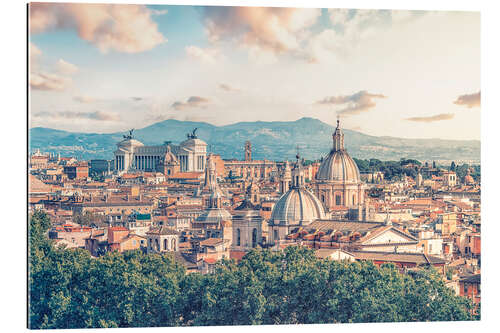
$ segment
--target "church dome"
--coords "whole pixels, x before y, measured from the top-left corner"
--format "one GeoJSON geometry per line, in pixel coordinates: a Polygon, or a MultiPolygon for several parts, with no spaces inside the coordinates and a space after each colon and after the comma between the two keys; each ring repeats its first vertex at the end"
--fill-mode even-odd
{"type": "Polygon", "coordinates": [[[323,161],[319,167],[316,177],[316,180],[345,182],[356,183],[360,183],[360,173],[358,168],[356,164],[346,151],[334,151],[332,150],[328,156],[323,161]]]}
{"type": "Polygon", "coordinates": [[[315,178],[320,181],[328,181],[346,183],[360,183],[360,173],[356,164],[344,148],[344,134],[340,127],[340,122],[337,120],[337,127],[333,135],[333,147],[328,156],[324,159],[320,165],[315,178]]]}
{"type": "Polygon", "coordinates": [[[323,206],[317,197],[304,187],[299,188],[293,188],[291,189],[281,197],[275,205],[272,212],[270,222],[276,224],[308,224],[314,221],[325,217],[323,206]]]}

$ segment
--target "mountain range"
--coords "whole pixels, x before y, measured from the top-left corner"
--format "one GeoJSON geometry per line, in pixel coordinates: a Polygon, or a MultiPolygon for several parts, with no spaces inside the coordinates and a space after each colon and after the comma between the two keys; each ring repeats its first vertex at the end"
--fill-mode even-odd
{"type": "MultiPolygon", "coordinates": [[[[222,126],[217,126],[202,122],[181,121],[171,119],[162,121],[134,131],[134,137],[146,145],[158,145],[168,141],[177,144],[186,139],[186,134],[197,128],[196,136],[208,143],[208,150],[226,159],[242,159],[244,155],[243,149],[245,141],[251,140],[253,159],[286,160],[293,160],[298,150],[303,158],[314,160],[326,155],[331,150],[334,127],[314,118],[302,118],[296,121],[250,122],[243,122],[222,126]]],[[[345,146],[351,156],[363,159],[376,158],[382,160],[398,160],[402,158],[410,158],[420,160],[455,161],[480,161],[480,140],[409,139],[384,136],[371,136],[345,128],[345,146]]],[[[112,159],[116,144],[123,139],[123,132],[101,134],[72,132],[40,127],[33,127],[29,131],[30,152],[39,149],[44,152],[61,153],[61,156],[74,156],[80,159],[112,159]]]]}

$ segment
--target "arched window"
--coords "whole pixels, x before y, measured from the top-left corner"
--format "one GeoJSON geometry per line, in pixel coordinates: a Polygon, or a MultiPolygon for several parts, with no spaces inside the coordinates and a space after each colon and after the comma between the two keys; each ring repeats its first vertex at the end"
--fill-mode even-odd
{"type": "Polygon", "coordinates": [[[325,197],[322,193],[321,198],[321,200],[324,204],[325,200],[325,197]]]}
{"type": "Polygon", "coordinates": [[[155,239],[155,242],[156,248],[159,252],[160,250],[160,245],[158,239],[155,239]]]}
{"type": "Polygon", "coordinates": [[[172,238],[171,243],[171,249],[172,251],[176,251],[176,239],[174,238],[172,238]]]}
{"type": "Polygon", "coordinates": [[[252,232],[252,248],[255,248],[257,245],[257,230],[255,227],[252,232]]]}
{"type": "Polygon", "coordinates": [[[338,194],[336,195],[335,196],[335,201],[336,205],[340,205],[342,204],[341,201],[341,196],[342,195],[338,194]]]}
{"type": "Polygon", "coordinates": [[[235,245],[239,246],[241,245],[241,241],[240,236],[242,235],[240,235],[241,233],[239,228],[235,231],[237,231],[237,244],[235,245]]]}
{"type": "Polygon", "coordinates": [[[168,250],[168,240],[166,239],[164,239],[164,247],[163,245],[164,249],[164,250],[168,250]]]}
{"type": "Polygon", "coordinates": [[[352,198],[352,203],[354,206],[355,202],[355,195],[353,195],[352,198]]]}

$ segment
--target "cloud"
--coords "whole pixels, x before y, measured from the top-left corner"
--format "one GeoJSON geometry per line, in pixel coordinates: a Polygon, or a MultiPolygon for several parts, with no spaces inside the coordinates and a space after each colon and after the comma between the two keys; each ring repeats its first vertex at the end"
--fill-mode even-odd
{"type": "Polygon", "coordinates": [[[30,42],[29,45],[29,59],[30,63],[29,84],[31,88],[35,90],[56,91],[62,91],[72,83],[72,79],[68,76],[75,73],[78,71],[78,67],[62,59],[60,59],[55,65],[55,70],[44,70],[40,63],[40,59],[43,53],[36,45],[30,42]]]}
{"type": "Polygon", "coordinates": [[[155,9],[150,9],[151,15],[154,15],[159,16],[164,15],[168,13],[168,10],[166,9],[159,10],[155,9]]]}
{"type": "Polygon", "coordinates": [[[83,95],[78,95],[80,96],[74,96],[73,99],[74,100],[81,103],[92,103],[96,101],[96,99],[92,97],[83,95]]]}
{"type": "Polygon", "coordinates": [[[375,98],[386,98],[386,96],[379,94],[373,94],[366,91],[360,91],[354,94],[350,95],[332,96],[326,97],[322,100],[316,102],[316,104],[321,105],[344,105],[346,107],[336,112],[341,115],[354,115],[362,113],[367,111],[377,105],[373,100],[375,98]]]}
{"type": "Polygon", "coordinates": [[[39,66],[39,58],[41,57],[42,53],[42,51],[34,44],[30,42],[29,45],[29,53],[30,69],[31,71],[36,70],[39,66]]]}
{"type": "Polygon", "coordinates": [[[462,105],[467,107],[469,108],[480,107],[481,105],[481,91],[478,91],[480,92],[470,94],[466,94],[458,96],[458,97],[453,103],[458,105],[462,105]]]}
{"type": "Polygon", "coordinates": [[[77,66],[66,61],[60,58],[56,64],[56,67],[59,73],[66,75],[70,75],[75,74],[79,70],[77,66]]]}
{"type": "Polygon", "coordinates": [[[329,62],[333,59],[339,59],[346,60],[354,53],[362,42],[369,39],[376,34],[392,27],[401,27],[402,25],[424,16],[427,12],[422,11],[390,10],[345,9],[328,9],[329,18],[333,28],[326,29],[315,35],[310,38],[303,52],[306,60],[311,63],[329,62]]]}
{"type": "Polygon", "coordinates": [[[405,120],[409,121],[418,122],[424,122],[426,123],[440,121],[445,120],[449,120],[454,118],[454,114],[450,113],[443,113],[445,114],[440,114],[432,116],[422,117],[414,117],[406,118],[405,120]]]}
{"type": "Polygon", "coordinates": [[[175,102],[170,106],[176,110],[184,110],[190,108],[202,108],[207,107],[207,106],[211,101],[210,99],[202,97],[196,96],[190,96],[186,102],[182,102],[178,101],[175,102]]]}
{"type": "Polygon", "coordinates": [[[239,92],[240,90],[240,89],[233,87],[227,84],[221,83],[217,86],[222,90],[223,90],[227,92],[239,92]]]}
{"type": "Polygon", "coordinates": [[[147,51],[168,40],[158,31],[157,24],[152,20],[151,15],[159,15],[158,11],[151,10],[142,5],[93,4],[67,3],[30,3],[30,33],[39,33],[51,30],[66,29],[75,29],[79,37],[95,45],[104,53],[113,50],[120,52],[133,53],[147,51]]]}
{"type": "Polygon", "coordinates": [[[30,73],[30,79],[29,81],[30,87],[36,90],[44,90],[48,91],[52,90],[61,91],[65,89],[72,82],[71,78],[65,77],[57,74],[44,72],[39,72],[35,73],[30,73]]]}
{"type": "Polygon", "coordinates": [[[207,64],[215,64],[217,59],[221,57],[220,53],[217,49],[211,48],[207,48],[203,49],[196,46],[186,46],[185,50],[188,56],[192,58],[200,61],[207,64]]]}
{"type": "Polygon", "coordinates": [[[213,43],[221,41],[231,41],[253,50],[254,53],[260,51],[269,52],[275,54],[298,50],[301,43],[307,35],[307,29],[313,25],[321,15],[321,9],[287,8],[253,7],[206,7],[204,10],[206,31],[209,39],[213,43]]]}
{"type": "Polygon", "coordinates": [[[95,111],[93,112],[74,112],[65,111],[61,112],[57,112],[53,113],[47,112],[41,112],[34,115],[35,117],[42,118],[48,118],[58,120],[64,119],[73,120],[77,119],[84,120],[111,121],[119,121],[120,117],[116,113],[112,112],[95,111]]]}

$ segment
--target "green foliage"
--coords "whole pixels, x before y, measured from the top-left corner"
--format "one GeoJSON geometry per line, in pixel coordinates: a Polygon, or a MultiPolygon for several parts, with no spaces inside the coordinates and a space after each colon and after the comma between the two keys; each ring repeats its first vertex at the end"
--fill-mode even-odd
{"type": "Polygon", "coordinates": [[[409,164],[414,164],[419,166],[422,164],[418,160],[412,159],[402,159],[399,161],[381,161],[377,159],[363,160],[358,159],[354,158],[355,161],[361,173],[362,172],[374,172],[379,171],[384,173],[384,178],[389,180],[394,179],[400,179],[404,175],[409,176],[415,178],[417,175],[417,169],[413,167],[405,167],[409,164]]]}
{"type": "Polygon", "coordinates": [[[44,213],[35,212],[30,220],[29,298],[29,328],[64,328],[217,325],[324,323],[453,320],[472,320],[471,305],[467,299],[455,295],[445,286],[441,276],[435,270],[425,270],[414,275],[400,274],[395,265],[384,265],[379,268],[368,262],[351,263],[317,259],[312,250],[302,247],[287,247],[282,253],[259,249],[249,252],[238,265],[234,261],[224,260],[218,263],[213,274],[185,273],[185,269],[170,255],[146,255],[139,251],[113,252],[94,259],[84,250],[55,248],[45,236],[51,222],[44,213]]]}
{"type": "Polygon", "coordinates": [[[99,222],[101,223],[105,221],[105,217],[104,216],[94,212],[89,211],[85,211],[82,215],[82,213],[75,213],[73,216],[73,221],[78,224],[88,226],[92,225],[94,223],[99,222]]]}
{"type": "Polygon", "coordinates": [[[94,170],[92,170],[89,172],[89,176],[93,181],[100,182],[104,182],[105,178],[103,173],[101,171],[101,173],[94,170]]]}

